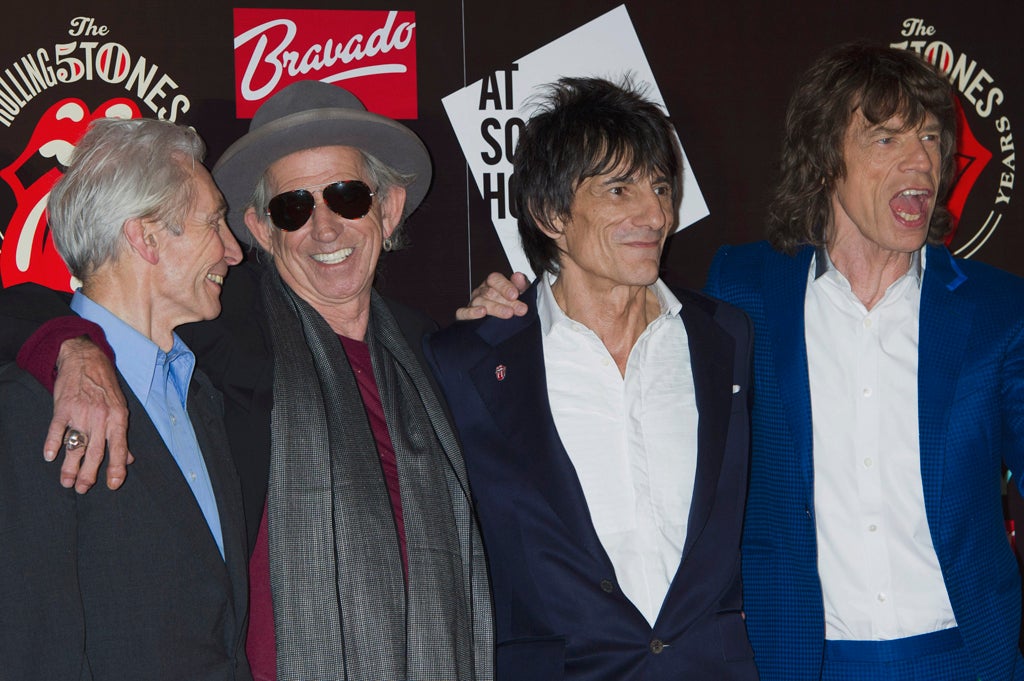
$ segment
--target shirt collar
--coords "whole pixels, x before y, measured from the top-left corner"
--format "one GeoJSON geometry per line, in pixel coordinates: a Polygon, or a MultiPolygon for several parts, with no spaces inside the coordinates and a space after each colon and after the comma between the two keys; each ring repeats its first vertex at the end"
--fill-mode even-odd
{"type": "MultiPolygon", "coordinates": [[[[537,311],[541,324],[542,334],[546,336],[559,324],[568,324],[577,323],[566,315],[555,301],[551,287],[557,279],[556,275],[546,272],[541,276],[537,286],[537,311]]],[[[659,303],[660,311],[659,317],[670,316],[677,316],[681,310],[682,304],[663,281],[659,277],[649,288],[654,294],[659,303]]]]}
{"type": "MultiPolygon", "coordinates": [[[[827,250],[824,246],[818,246],[815,250],[815,254],[812,264],[812,280],[817,280],[827,274],[842,278],[845,282],[845,276],[837,270],[831,260],[827,250]]],[[[903,276],[913,276],[918,287],[921,285],[926,259],[925,246],[918,250],[911,254],[911,261],[907,273],[903,276]]]]}
{"type": "Polygon", "coordinates": [[[187,398],[187,391],[195,364],[194,355],[177,334],[173,334],[172,348],[166,354],[152,341],[101,305],[92,300],[79,290],[72,296],[71,309],[80,316],[99,325],[103,330],[107,340],[115,355],[115,365],[132,391],[143,404],[148,400],[158,366],[164,374],[162,380],[171,380],[183,405],[187,398]]]}

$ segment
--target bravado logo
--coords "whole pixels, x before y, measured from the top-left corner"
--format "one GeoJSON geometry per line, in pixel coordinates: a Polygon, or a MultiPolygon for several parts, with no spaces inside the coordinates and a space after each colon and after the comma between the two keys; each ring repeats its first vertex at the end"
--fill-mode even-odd
{"type": "Polygon", "coordinates": [[[249,119],[264,100],[293,82],[313,79],[341,85],[356,95],[370,111],[395,118],[412,119],[418,116],[416,65],[415,16],[413,12],[383,11],[249,9],[234,9],[234,41],[237,117],[249,119]]]}
{"type": "Polygon", "coordinates": [[[6,225],[1,225],[3,240],[0,249],[0,282],[4,287],[25,282],[37,282],[59,290],[70,290],[73,281],[55,249],[46,226],[45,205],[51,188],[62,173],[60,165],[66,165],[76,143],[93,119],[101,117],[131,118],[150,115],[173,122],[192,107],[189,97],[179,91],[178,83],[158,65],[111,38],[108,27],[97,22],[95,18],[82,16],[70,20],[65,35],[72,40],[41,47],[7,63],[0,74],[0,124],[8,129],[4,146],[18,157],[0,171],[0,177],[9,185],[15,208],[6,225]],[[97,96],[90,101],[60,93],[62,87],[72,87],[80,94],[84,85],[97,96]],[[39,99],[49,104],[41,115],[36,113],[39,99]]]}
{"type": "Polygon", "coordinates": [[[969,55],[936,38],[935,28],[920,18],[909,18],[904,20],[900,34],[905,40],[892,43],[892,47],[912,50],[921,55],[948,77],[957,95],[958,134],[957,147],[957,178],[948,205],[955,218],[956,227],[946,240],[954,253],[962,257],[971,257],[979,251],[999,228],[1004,213],[1009,206],[1015,178],[1015,147],[1010,118],[1001,110],[1006,97],[995,76],[969,55]]]}

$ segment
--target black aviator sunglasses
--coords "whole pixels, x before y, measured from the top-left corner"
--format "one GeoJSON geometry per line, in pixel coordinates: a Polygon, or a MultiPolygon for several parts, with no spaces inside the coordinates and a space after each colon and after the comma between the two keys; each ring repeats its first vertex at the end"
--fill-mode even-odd
{"type": "MultiPolygon", "coordinates": [[[[364,182],[357,180],[333,182],[322,189],[323,201],[330,210],[344,218],[352,220],[361,218],[368,214],[374,194],[364,182]]],[[[266,213],[271,219],[274,225],[284,231],[295,231],[304,226],[309,219],[316,205],[312,191],[304,189],[297,189],[276,195],[269,202],[266,213]]]]}

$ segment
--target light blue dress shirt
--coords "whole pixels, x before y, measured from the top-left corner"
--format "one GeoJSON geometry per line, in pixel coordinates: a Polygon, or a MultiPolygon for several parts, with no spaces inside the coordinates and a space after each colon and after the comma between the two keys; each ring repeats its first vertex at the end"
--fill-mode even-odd
{"type": "Polygon", "coordinates": [[[79,316],[100,325],[115,355],[117,368],[132,391],[142,404],[180,469],[202,512],[223,559],[224,553],[222,533],[217,505],[209,475],[187,411],[188,388],[195,365],[195,356],[175,333],[170,352],[163,352],[156,344],[106,309],[79,291],[72,298],[71,307],[79,316]]]}

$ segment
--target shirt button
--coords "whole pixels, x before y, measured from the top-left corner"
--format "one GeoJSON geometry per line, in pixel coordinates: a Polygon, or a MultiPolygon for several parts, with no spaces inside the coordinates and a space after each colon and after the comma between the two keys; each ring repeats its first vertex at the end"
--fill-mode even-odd
{"type": "Polygon", "coordinates": [[[870,468],[873,464],[873,462],[872,458],[868,457],[864,459],[864,465],[866,468],[870,468]]]}
{"type": "Polygon", "coordinates": [[[650,651],[654,654],[660,654],[664,650],[665,644],[659,639],[654,639],[650,642],[649,647],[650,651]]]}
{"type": "Polygon", "coordinates": [[[870,397],[872,394],[872,389],[869,387],[863,389],[863,396],[866,397],[870,397]]]}
{"type": "Polygon", "coordinates": [[[885,603],[887,601],[887,597],[885,593],[879,593],[877,596],[877,600],[881,603],[885,603]]]}
{"type": "Polygon", "coordinates": [[[600,588],[606,593],[612,593],[614,590],[614,585],[611,580],[605,579],[600,581],[600,588]]]}
{"type": "Polygon", "coordinates": [[[872,324],[872,322],[871,318],[865,318],[863,324],[865,328],[871,328],[872,324]]]}
{"type": "Polygon", "coordinates": [[[189,477],[192,482],[195,482],[197,479],[197,475],[195,471],[190,471],[189,473],[189,477]]]}
{"type": "Polygon", "coordinates": [[[174,414],[170,414],[170,421],[172,425],[176,425],[177,419],[175,415],[174,414]]]}
{"type": "Polygon", "coordinates": [[[877,530],[877,525],[873,524],[872,524],[868,526],[868,530],[871,532],[876,532],[877,530]]]}

